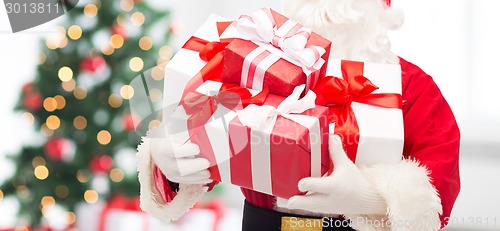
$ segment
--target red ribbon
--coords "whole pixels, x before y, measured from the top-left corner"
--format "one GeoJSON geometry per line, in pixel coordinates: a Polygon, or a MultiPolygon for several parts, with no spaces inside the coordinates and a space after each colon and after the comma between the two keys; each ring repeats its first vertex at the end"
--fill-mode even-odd
{"type": "Polygon", "coordinates": [[[184,98],[181,103],[185,110],[186,114],[191,116],[187,120],[187,124],[191,141],[200,147],[205,158],[210,162],[210,166],[209,170],[211,174],[211,179],[221,182],[220,172],[217,167],[217,163],[212,149],[206,147],[211,147],[204,125],[214,114],[220,104],[231,110],[243,109],[246,105],[251,104],[262,105],[268,94],[269,90],[266,88],[256,95],[252,97],[252,95],[248,89],[232,84],[223,84],[220,89],[218,94],[214,96],[208,96],[194,91],[186,93],[184,98]]]}
{"type": "MultiPolygon", "coordinates": [[[[225,47],[234,39],[221,39],[221,41],[212,42],[193,36],[184,44],[183,49],[188,49],[199,53],[199,57],[207,63],[195,76],[188,81],[181,98],[181,104],[189,115],[188,124],[190,138],[191,142],[198,144],[202,150],[204,155],[209,161],[212,167],[208,168],[211,173],[211,178],[220,182],[220,174],[216,165],[215,155],[211,149],[205,147],[211,147],[207,134],[203,126],[214,113],[219,102],[225,104],[231,108],[235,108],[228,105],[233,101],[239,90],[230,94],[222,90],[217,97],[208,97],[202,94],[198,94],[195,90],[207,80],[222,82],[222,75],[224,67],[224,53],[225,47]]],[[[219,36],[230,26],[232,22],[217,22],[217,28],[219,36]]],[[[247,94],[239,95],[240,99],[244,99],[249,93],[247,94]]]]}
{"type": "MultiPolygon", "coordinates": [[[[193,91],[204,82],[207,80],[212,80],[222,82],[222,74],[224,66],[224,59],[223,52],[225,48],[233,39],[220,39],[222,41],[212,42],[193,36],[186,42],[182,48],[198,52],[201,59],[207,63],[187,84],[184,92],[183,99],[187,92],[191,92],[193,91]]],[[[217,22],[217,26],[219,37],[223,32],[230,24],[230,22],[217,22]]]]}
{"type": "Polygon", "coordinates": [[[106,219],[109,214],[112,210],[119,210],[134,211],[142,213],[144,221],[144,226],[142,230],[148,230],[148,215],[141,210],[140,205],[140,198],[138,197],[128,198],[124,196],[120,195],[115,195],[110,198],[106,206],[101,212],[99,220],[99,224],[98,231],[106,231],[106,219]]]}
{"type": "Polygon", "coordinates": [[[321,79],[313,91],[317,94],[316,104],[329,107],[329,123],[335,123],[335,133],[342,137],[348,157],[355,162],[359,141],[359,129],[354,111],[351,106],[352,102],[356,102],[378,107],[402,109],[402,95],[393,93],[371,93],[379,88],[369,80],[363,76],[364,62],[346,61],[342,61],[341,64],[343,79],[330,76],[325,77],[321,79]]]}
{"type": "Polygon", "coordinates": [[[254,104],[261,105],[266,98],[269,91],[267,87],[256,95],[252,97],[252,95],[248,89],[232,84],[222,84],[218,94],[214,96],[208,96],[195,91],[187,93],[181,103],[188,115],[192,115],[188,118],[188,123],[194,127],[192,128],[203,126],[215,112],[220,104],[231,110],[234,110],[238,108],[242,109],[249,104],[254,104]]]}

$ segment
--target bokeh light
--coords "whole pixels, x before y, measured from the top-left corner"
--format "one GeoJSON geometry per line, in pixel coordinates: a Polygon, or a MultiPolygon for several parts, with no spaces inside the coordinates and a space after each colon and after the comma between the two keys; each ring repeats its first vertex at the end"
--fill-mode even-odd
{"type": "Polygon", "coordinates": [[[40,65],[45,63],[47,58],[47,57],[44,52],[39,52],[38,59],[38,64],[40,65]]]}
{"type": "Polygon", "coordinates": [[[65,91],[70,92],[74,90],[76,86],[76,81],[72,79],[70,81],[66,82],[62,82],[62,87],[65,91]]]}
{"type": "Polygon", "coordinates": [[[109,144],[111,141],[111,137],[112,139],[110,132],[106,130],[101,130],[97,135],[97,139],[100,144],[105,145],[109,144]]]}
{"type": "Polygon", "coordinates": [[[164,46],[160,48],[159,52],[159,56],[162,57],[167,58],[171,58],[173,54],[173,49],[171,47],[167,46],[164,46]]]}
{"type": "Polygon", "coordinates": [[[53,135],[54,134],[54,130],[48,128],[47,124],[45,123],[40,126],[40,130],[41,134],[42,134],[47,137],[49,137],[53,135]]]}
{"type": "Polygon", "coordinates": [[[55,190],[56,194],[59,198],[66,198],[69,194],[69,188],[65,185],[58,185],[55,190]]]}
{"type": "Polygon", "coordinates": [[[159,81],[163,80],[164,76],[164,69],[160,68],[162,67],[156,66],[152,69],[151,74],[151,76],[154,80],[159,81]]]}
{"type": "Polygon", "coordinates": [[[80,26],[76,25],[72,25],[72,26],[68,28],[68,37],[69,37],[74,40],[78,40],[82,35],[82,30],[80,26]]]}
{"type": "Polygon", "coordinates": [[[82,100],[86,98],[87,94],[87,90],[85,88],[81,87],[76,87],[74,90],[74,94],[75,98],[80,99],[78,100],[82,100]]]}
{"type": "Polygon", "coordinates": [[[69,212],[65,213],[67,214],[67,224],[70,225],[74,224],[76,221],[76,214],[73,212],[69,212]]]}
{"type": "Polygon", "coordinates": [[[134,57],[130,60],[129,65],[130,69],[135,72],[138,72],[142,70],[144,66],[144,63],[142,59],[138,57],[134,57]]]}
{"type": "Polygon", "coordinates": [[[50,115],[46,120],[46,124],[49,129],[54,130],[58,129],[59,128],[61,123],[60,119],[56,116],[54,115],[50,115]]]}
{"type": "Polygon", "coordinates": [[[118,49],[122,47],[124,43],[124,39],[121,35],[117,34],[113,34],[110,39],[110,46],[115,49],[118,49]]]}
{"type": "Polygon", "coordinates": [[[113,182],[121,182],[124,178],[124,173],[121,169],[115,168],[111,170],[109,174],[110,178],[113,182]]]}
{"type": "Polygon", "coordinates": [[[61,81],[66,82],[70,81],[73,77],[73,73],[72,69],[66,66],[62,67],[61,67],[58,72],[58,76],[61,81]]]}
{"type": "Polygon", "coordinates": [[[41,199],[41,203],[40,203],[42,207],[46,208],[50,208],[54,206],[56,202],[54,198],[51,196],[45,196],[41,199]]]}
{"type": "Polygon", "coordinates": [[[63,109],[66,105],[66,100],[63,96],[59,95],[55,96],[54,97],[55,102],[56,100],[57,109],[59,110],[63,109]]]}
{"type": "Polygon", "coordinates": [[[34,158],[33,157],[32,164],[32,165],[35,169],[38,166],[42,166],[46,165],[46,162],[44,158],[42,157],[38,156],[34,158]]]}
{"type": "Polygon", "coordinates": [[[134,6],[134,1],[132,0],[121,0],[120,3],[120,7],[122,10],[127,12],[132,10],[134,6]]]}
{"type": "Polygon", "coordinates": [[[38,165],[34,170],[34,174],[36,178],[40,180],[44,180],[49,176],[49,172],[48,168],[42,165],[38,165]]]}
{"type": "Polygon", "coordinates": [[[146,36],[142,37],[139,41],[139,45],[142,50],[150,50],[153,46],[153,41],[150,37],[146,36]]]}
{"type": "Polygon", "coordinates": [[[84,194],[84,198],[86,202],[92,204],[97,202],[99,197],[98,193],[96,191],[92,190],[87,190],[84,194]]]}
{"type": "Polygon", "coordinates": [[[132,86],[128,85],[123,85],[125,86],[122,86],[120,90],[120,94],[123,99],[127,99],[127,100],[132,98],[133,97],[135,92],[134,93],[134,88],[132,86]]]}
{"type": "Polygon", "coordinates": [[[43,102],[43,106],[46,111],[51,112],[55,111],[57,108],[57,102],[54,98],[50,97],[47,97],[43,102]]]}
{"type": "Polygon", "coordinates": [[[120,96],[116,94],[113,94],[109,96],[108,101],[109,105],[113,108],[118,108],[122,105],[123,101],[121,96],[120,98],[120,96]]]}
{"type": "Polygon", "coordinates": [[[139,12],[136,12],[131,15],[131,21],[134,25],[139,26],[143,25],[145,21],[145,17],[143,13],[139,12]]]}
{"type": "Polygon", "coordinates": [[[28,124],[29,125],[33,125],[34,123],[34,119],[35,121],[33,114],[29,112],[26,112],[22,114],[22,117],[27,120],[28,124]]]}
{"type": "Polygon", "coordinates": [[[101,52],[105,55],[109,55],[108,56],[113,54],[115,50],[114,48],[109,45],[105,46],[104,46],[101,51],[103,51],[101,52]]]}
{"type": "Polygon", "coordinates": [[[79,116],[75,117],[75,118],[73,122],[74,127],[79,130],[82,130],[86,128],[87,126],[87,121],[85,117],[83,116],[79,116]]]}
{"type": "Polygon", "coordinates": [[[98,9],[96,5],[94,4],[87,4],[84,9],[84,13],[87,17],[92,18],[96,16],[98,12],[98,9]]]}
{"type": "Polygon", "coordinates": [[[162,100],[163,96],[163,94],[161,90],[157,88],[152,88],[149,93],[150,94],[150,98],[152,102],[160,102],[162,100]]]}
{"type": "Polygon", "coordinates": [[[77,172],[77,176],[76,176],[78,181],[82,183],[84,183],[88,182],[89,178],[89,173],[87,171],[83,170],[78,170],[77,172]]]}
{"type": "Polygon", "coordinates": [[[150,129],[157,127],[161,124],[161,121],[157,120],[153,120],[149,122],[148,127],[150,129]]]}

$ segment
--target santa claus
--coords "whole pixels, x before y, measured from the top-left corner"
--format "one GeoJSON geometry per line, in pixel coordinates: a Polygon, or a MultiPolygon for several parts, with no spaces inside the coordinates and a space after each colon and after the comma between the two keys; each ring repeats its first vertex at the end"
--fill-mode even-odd
{"type": "MultiPolygon", "coordinates": [[[[332,41],[332,58],[393,64],[400,64],[402,71],[402,87],[405,140],[402,160],[398,163],[357,166],[347,158],[338,136],[330,137],[329,150],[336,167],[331,175],[320,178],[305,178],[299,182],[299,189],[309,194],[283,200],[247,189],[242,189],[245,198],[243,230],[270,230],[439,230],[446,225],[460,188],[458,165],[460,134],[452,111],[431,77],[415,65],[399,57],[391,51],[391,44],[386,32],[400,28],[404,19],[402,11],[390,7],[390,0],[285,0],[285,9],[288,16],[332,41]]],[[[209,179],[208,160],[197,157],[200,151],[197,145],[190,143],[181,145],[172,143],[162,127],[150,131],[138,148],[139,178],[141,185],[141,207],[150,214],[165,221],[176,220],[189,210],[215,184],[209,179]],[[181,176],[179,169],[192,169],[190,174],[181,176]],[[162,185],[153,181],[163,179],[162,185]]]]}

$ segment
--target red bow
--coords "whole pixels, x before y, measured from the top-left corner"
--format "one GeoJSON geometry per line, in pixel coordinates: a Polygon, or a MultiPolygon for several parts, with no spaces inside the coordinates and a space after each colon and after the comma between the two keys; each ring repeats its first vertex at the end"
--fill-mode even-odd
{"type": "Polygon", "coordinates": [[[220,104],[231,110],[240,109],[249,104],[254,104],[261,105],[266,98],[269,91],[267,87],[254,97],[253,98],[248,89],[232,84],[223,84],[216,96],[208,96],[195,91],[187,93],[181,103],[185,110],[187,115],[191,115],[188,120],[189,127],[195,128],[204,125],[215,112],[220,104]]]}
{"type": "Polygon", "coordinates": [[[209,170],[211,174],[211,179],[213,179],[220,182],[221,180],[219,171],[216,165],[217,164],[213,150],[206,147],[211,147],[204,125],[214,114],[220,104],[231,110],[243,109],[247,104],[254,104],[261,105],[265,100],[269,91],[267,87],[258,94],[252,97],[252,95],[248,89],[232,84],[223,84],[216,96],[208,96],[194,91],[186,93],[184,98],[181,103],[189,117],[187,121],[187,125],[189,130],[190,141],[199,145],[205,158],[210,162],[210,166],[209,170]]]}
{"type": "MultiPolygon", "coordinates": [[[[193,91],[205,81],[208,80],[212,80],[222,82],[223,63],[223,52],[225,48],[233,39],[223,39],[217,42],[212,42],[193,36],[184,44],[183,49],[186,49],[198,52],[201,59],[207,63],[187,84],[184,93],[193,91]]],[[[217,22],[217,28],[220,36],[223,32],[231,23],[229,22],[217,22]]]]}
{"type": "Polygon", "coordinates": [[[362,103],[373,106],[389,108],[402,108],[402,97],[400,94],[384,93],[372,93],[379,88],[373,84],[370,80],[363,76],[364,63],[351,61],[342,61],[341,66],[343,79],[330,76],[322,78],[313,91],[317,94],[316,104],[329,107],[329,123],[335,123],[335,133],[341,136],[344,143],[347,155],[353,161],[355,161],[359,139],[359,129],[354,112],[351,106],[352,102],[362,103]]]}

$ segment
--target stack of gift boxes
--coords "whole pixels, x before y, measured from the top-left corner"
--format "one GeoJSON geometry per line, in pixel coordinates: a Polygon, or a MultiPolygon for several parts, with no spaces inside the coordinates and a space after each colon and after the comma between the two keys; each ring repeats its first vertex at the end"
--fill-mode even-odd
{"type": "Polygon", "coordinates": [[[400,161],[403,147],[403,128],[401,86],[401,69],[399,65],[360,62],[330,58],[331,48],[335,44],[272,9],[264,8],[251,15],[243,15],[234,20],[228,20],[215,15],[210,16],[176,54],[166,67],[163,120],[173,140],[178,143],[193,142],[200,146],[202,156],[210,161],[211,180],[225,182],[286,199],[301,193],[297,186],[300,179],[307,177],[321,177],[333,171],[335,163],[330,160],[328,150],[329,135],[339,134],[349,158],[357,164],[374,164],[400,161]]]}

